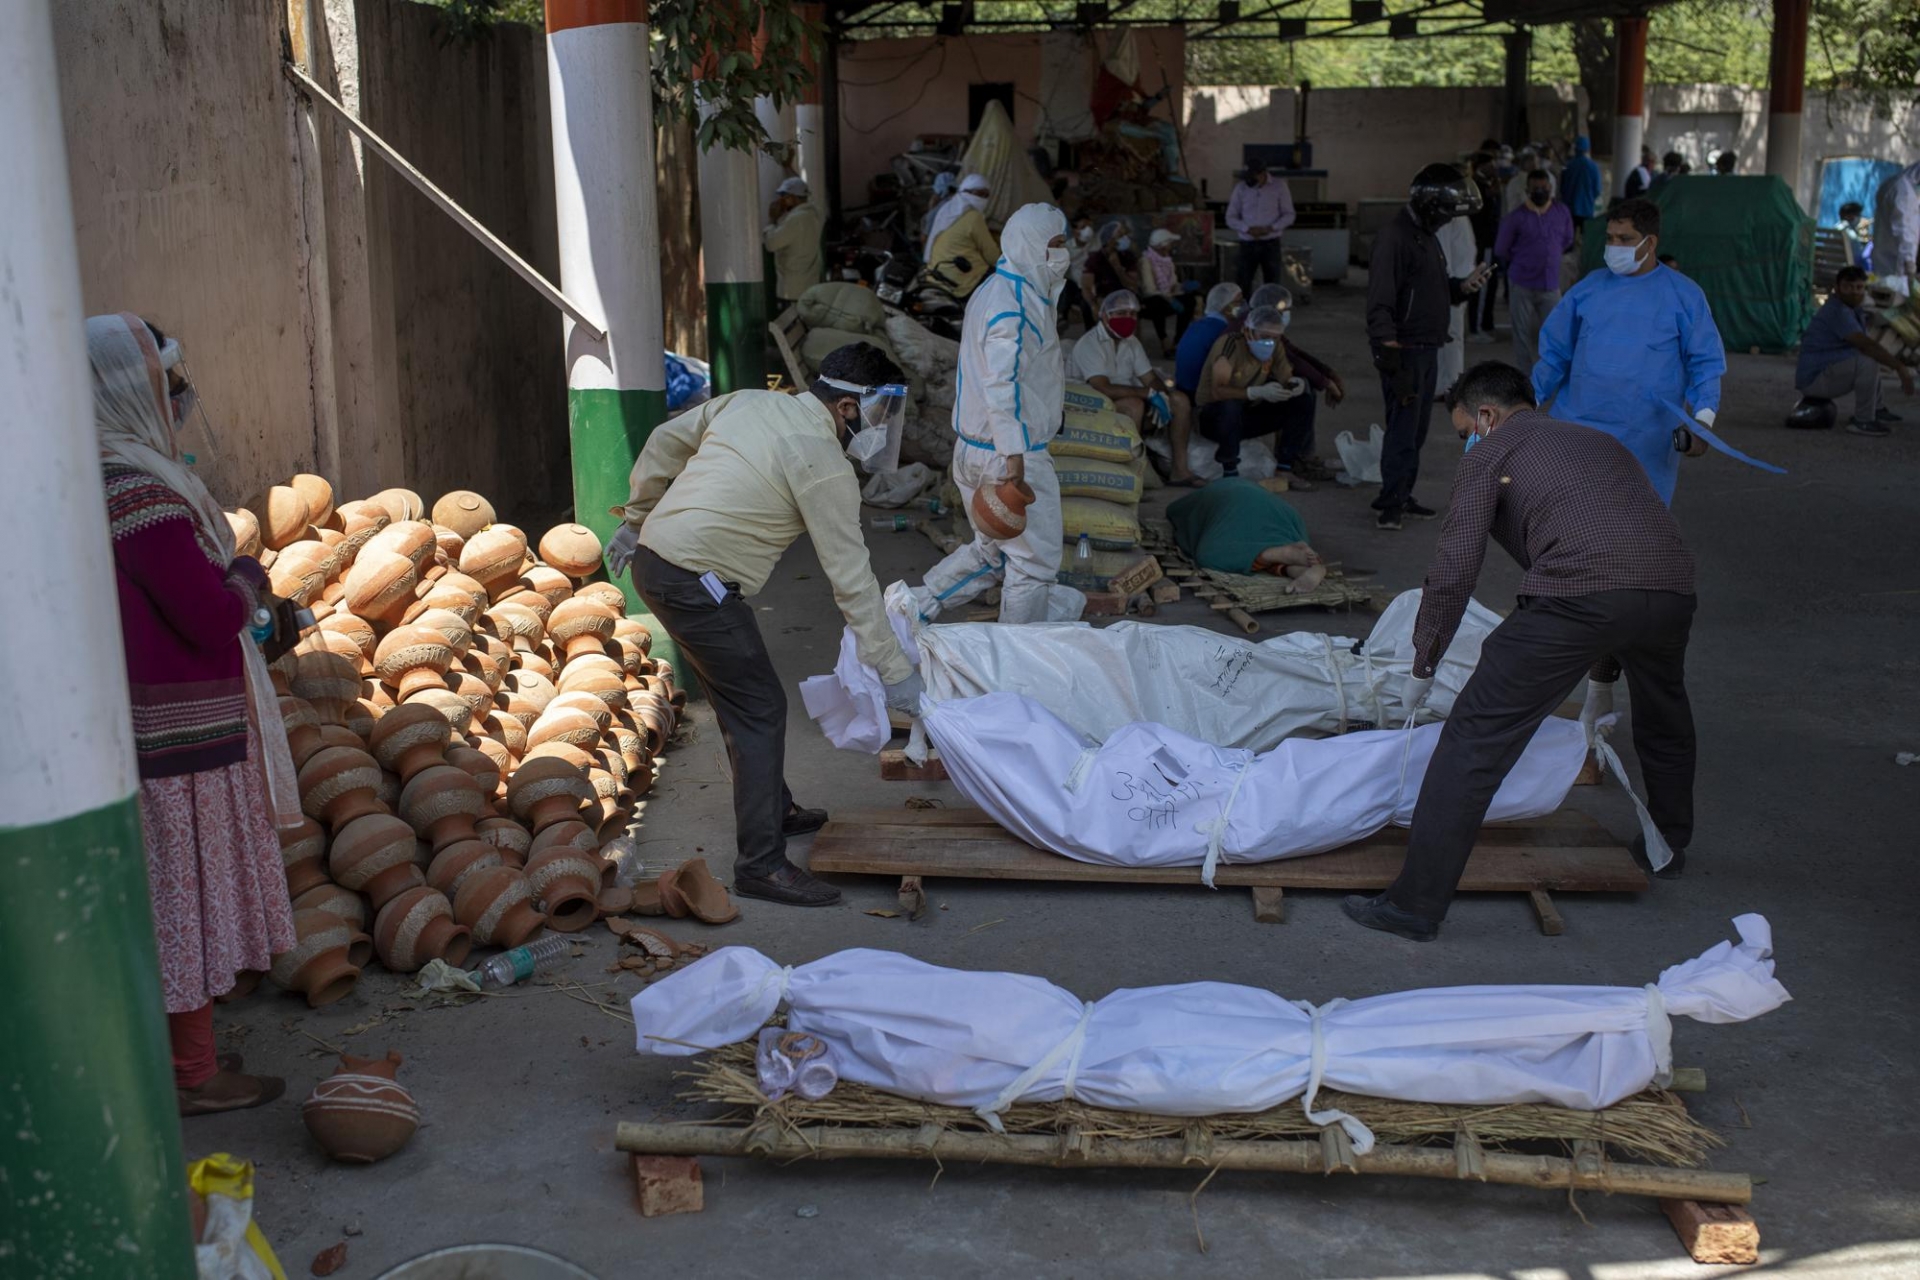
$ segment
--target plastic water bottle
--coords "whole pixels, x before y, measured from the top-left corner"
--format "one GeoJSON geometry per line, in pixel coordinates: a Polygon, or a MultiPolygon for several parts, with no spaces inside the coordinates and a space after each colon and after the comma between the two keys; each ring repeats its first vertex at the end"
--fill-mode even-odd
{"type": "Polygon", "coordinates": [[[1089,535],[1083,531],[1078,538],[1075,551],[1075,561],[1083,564],[1092,560],[1092,549],[1089,535]]]}
{"type": "Polygon", "coordinates": [[[250,617],[249,624],[250,633],[257,645],[263,645],[272,638],[274,631],[274,618],[270,610],[263,606],[257,608],[250,617]]]}
{"type": "Polygon", "coordinates": [[[907,531],[914,527],[913,521],[907,516],[903,514],[886,517],[875,517],[870,520],[870,526],[877,530],[884,530],[896,532],[907,531]]]}
{"type": "Polygon", "coordinates": [[[501,953],[487,960],[477,971],[482,989],[495,989],[507,987],[527,979],[543,968],[550,968],[553,961],[566,954],[571,940],[565,935],[551,933],[530,943],[501,953]]]}

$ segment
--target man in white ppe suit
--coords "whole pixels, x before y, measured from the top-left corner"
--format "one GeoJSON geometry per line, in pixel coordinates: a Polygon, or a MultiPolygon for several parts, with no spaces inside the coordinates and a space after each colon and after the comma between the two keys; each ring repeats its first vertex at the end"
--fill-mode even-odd
{"type": "Polygon", "coordinates": [[[1920,253],[1920,164],[1914,164],[1888,177],[1875,192],[1870,268],[1879,280],[1900,295],[1907,295],[1916,288],[1916,258],[1920,253]]]}
{"type": "Polygon", "coordinates": [[[1025,530],[1014,539],[994,539],[976,528],[974,540],[934,566],[915,593],[923,618],[930,619],[1001,582],[1000,622],[1078,619],[1086,601],[1082,593],[1056,583],[1063,543],[1063,521],[1059,483],[1046,446],[1061,427],[1064,408],[1064,354],[1054,311],[1069,267],[1068,221],[1058,208],[1037,202],[1018,209],[1004,227],[999,261],[968,301],[960,344],[952,422],[957,437],[951,472],[970,518],[975,490],[1009,479],[1024,480],[1035,496],[1025,512],[1025,530]]]}

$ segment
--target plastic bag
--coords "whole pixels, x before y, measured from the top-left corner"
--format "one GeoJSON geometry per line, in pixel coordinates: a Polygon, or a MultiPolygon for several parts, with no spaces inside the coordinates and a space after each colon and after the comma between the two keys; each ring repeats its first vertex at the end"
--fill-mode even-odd
{"type": "Polygon", "coordinates": [[[254,1165],[225,1153],[215,1153],[187,1165],[188,1186],[206,1203],[206,1219],[194,1248],[198,1280],[288,1280],[251,1211],[254,1194],[254,1165]]]}
{"type": "Polygon", "coordinates": [[[1381,457],[1384,445],[1384,433],[1379,424],[1372,424],[1369,429],[1368,439],[1363,443],[1355,439],[1351,431],[1343,430],[1335,437],[1335,445],[1345,469],[1348,484],[1377,483],[1382,482],[1381,457]]]}
{"type": "Polygon", "coordinates": [[[828,1055],[828,1046],[822,1039],[809,1034],[772,1026],[761,1029],[757,1042],[756,1065],[759,1087],[770,1101],[777,1101],[791,1091],[807,1101],[817,1101],[829,1094],[838,1082],[838,1075],[828,1055]]]}
{"type": "MultiPolygon", "coordinates": [[[[1242,440],[1238,474],[1244,479],[1261,480],[1270,478],[1278,472],[1277,460],[1270,445],[1261,436],[1242,440]]],[[[1223,469],[1215,457],[1218,445],[1196,433],[1189,441],[1188,467],[1192,474],[1207,482],[1223,477],[1223,469]]],[[[1145,448],[1163,460],[1171,459],[1171,447],[1165,434],[1149,437],[1145,442],[1145,448]]]]}
{"type": "Polygon", "coordinates": [[[862,490],[862,503],[883,508],[900,508],[914,500],[931,482],[934,474],[926,465],[915,462],[894,470],[875,473],[867,481],[862,490]]]}

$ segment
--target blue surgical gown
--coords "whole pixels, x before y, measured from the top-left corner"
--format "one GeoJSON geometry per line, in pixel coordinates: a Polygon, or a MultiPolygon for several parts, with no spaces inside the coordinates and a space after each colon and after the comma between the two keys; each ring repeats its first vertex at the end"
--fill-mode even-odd
{"type": "Polygon", "coordinates": [[[1620,440],[1642,464],[1659,495],[1670,504],[1677,479],[1679,454],[1673,448],[1672,431],[1687,424],[1677,411],[1718,410],[1726,362],[1722,342],[1704,294],[1692,280],[1661,265],[1643,276],[1619,276],[1606,269],[1595,270],[1573,287],[1548,316],[1538,338],[1538,360],[1532,374],[1536,398],[1543,407],[1551,400],[1553,417],[1603,430],[1620,440]]]}

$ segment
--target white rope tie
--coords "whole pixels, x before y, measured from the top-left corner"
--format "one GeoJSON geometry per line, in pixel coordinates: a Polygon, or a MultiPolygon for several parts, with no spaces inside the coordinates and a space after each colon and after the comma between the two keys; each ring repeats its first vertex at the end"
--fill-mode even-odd
{"type": "Polygon", "coordinates": [[[1650,866],[1657,871],[1665,867],[1672,859],[1672,851],[1657,827],[1649,811],[1632,785],[1625,771],[1622,761],[1609,742],[1603,728],[1597,728],[1590,736],[1591,743],[1604,771],[1612,774],[1626,792],[1635,808],[1650,866]]]}
{"type": "Polygon", "coordinates": [[[1672,1080],[1672,1026],[1663,995],[1656,983],[1649,983],[1644,986],[1647,998],[1647,1029],[1655,1064],[1654,1085],[1663,1088],[1669,1087],[1672,1080]]]}
{"type": "Polygon", "coordinates": [[[915,715],[911,721],[908,741],[904,751],[905,758],[911,763],[917,766],[924,765],[929,757],[929,743],[923,715],[915,715]]]}
{"type": "Polygon", "coordinates": [[[1365,1155],[1374,1147],[1375,1138],[1371,1130],[1357,1118],[1339,1109],[1314,1110],[1314,1103],[1325,1074],[1327,1055],[1322,1016],[1348,1002],[1343,998],[1337,998],[1320,1007],[1304,1000],[1292,1002],[1295,1006],[1308,1014],[1311,1020],[1311,1044],[1309,1078],[1302,1099],[1303,1112],[1310,1123],[1321,1126],[1338,1123],[1351,1142],[1355,1153],[1365,1155]]]}
{"type": "Polygon", "coordinates": [[[742,999],[742,1008],[751,1009],[759,1005],[769,986],[778,977],[778,990],[774,1003],[775,1010],[786,1000],[789,983],[795,968],[791,965],[782,967],[776,972],[766,972],[751,992],[742,999]]]}
{"type": "Polygon", "coordinates": [[[1206,887],[1213,888],[1216,867],[1222,855],[1223,841],[1237,796],[1247,776],[1254,757],[1251,752],[1240,751],[1233,766],[1235,770],[1234,781],[1216,819],[1208,828],[1208,847],[1201,871],[1201,878],[1206,887]]]}
{"type": "Polygon", "coordinates": [[[1064,1100],[1073,1101],[1081,1052],[1094,1005],[1086,1003],[1074,1028],[1049,1052],[1004,1088],[991,1103],[975,1109],[974,1113],[996,1133],[1005,1133],[1000,1114],[1013,1104],[1064,1059],[1069,1062],[1064,1081],[1064,1100]]]}
{"type": "Polygon", "coordinates": [[[1337,700],[1338,732],[1342,734],[1348,732],[1349,718],[1346,692],[1342,670],[1339,665],[1332,636],[1322,634],[1321,638],[1324,646],[1327,675],[1337,700]]]}

